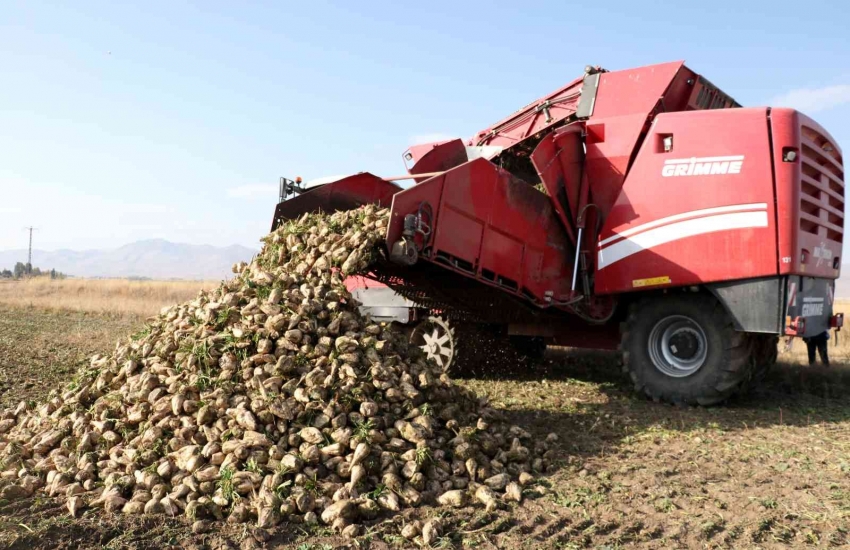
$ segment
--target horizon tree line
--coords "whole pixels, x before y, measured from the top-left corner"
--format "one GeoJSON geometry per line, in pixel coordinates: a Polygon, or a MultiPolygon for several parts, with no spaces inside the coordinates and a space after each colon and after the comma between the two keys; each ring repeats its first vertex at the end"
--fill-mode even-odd
{"type": "Polygon", "coordinates": [[[31,277],[38,277],[47,276],[51,279],[64,279],[67,275],[54,269],[46,270],[42,270],[38,267],[34,267],[29,263],[17,262],[12,270],[6,269],[0,270],[0,278],[7,279],[19,279],[31,277]]]}

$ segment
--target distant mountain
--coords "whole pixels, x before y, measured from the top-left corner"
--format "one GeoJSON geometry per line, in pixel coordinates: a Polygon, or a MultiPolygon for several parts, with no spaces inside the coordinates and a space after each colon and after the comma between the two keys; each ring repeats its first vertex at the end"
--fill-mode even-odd
{"type": "MultiPolygon", "coordinates": [[[[222,279],[228,275],[232,264],[238,261],[249,261],[258,251],[239,245],[221,247],[175,243],[160,239],[152,239],[135,242],[116,249],[75,251],[66,249],[54,251],[33,250],[33,265],[43,270],[54,269],[73,276],[86,277],[144,277],[158,279],[222,279]]],[[[26,262],[27,250],[0,251],[0,269],[12,269],[16,262],[26,262]]]]}

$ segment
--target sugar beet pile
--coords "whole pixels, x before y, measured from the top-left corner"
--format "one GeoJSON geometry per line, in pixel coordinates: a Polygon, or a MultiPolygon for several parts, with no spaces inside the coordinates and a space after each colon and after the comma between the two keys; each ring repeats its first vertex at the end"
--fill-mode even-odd
{"type": "MultiPolygon", "coordinates": [[[[263,250],[251,263],[234,265],[235,277],[190,302],[166,308],[139,333],[119,344],[109,356],[95,356],[64,391],[54,391],[41,405],[23,403],[0,415],[0,498],[8,500],[30,496],[37,492],[66,497],[69,514],[76,516],[86,507],[100,507],[110,513],[187,515],[200,531],[212,520],[255,523],[267,529],[282,521],[329,524],[347,536],[357,536],[361,522],[424,503],[458,507],[477,502],[491,509],[503,499],[519,501],[531,474],[548,468],[548,441],[536,441],[523,429],[503,423],[498,413],[460,388],[397,333],[360,315],[343,282],[344,276],[365,270],[376,254],[388,221],[388,211],[367,206],[331,215],[307,215],[287,223],[265,238],[263,250]]],[[[432,541],[440,529],[438,520],[424,525],[408,524],[403,535],[432,541]]]]}

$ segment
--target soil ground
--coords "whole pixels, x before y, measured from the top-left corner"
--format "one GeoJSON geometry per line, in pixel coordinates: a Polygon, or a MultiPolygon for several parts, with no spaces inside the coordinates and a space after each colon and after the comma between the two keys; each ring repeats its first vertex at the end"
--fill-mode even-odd
{"type": "MultiPolygon", "coordinates": [[[[244,548],[258,546],[304,550],[327,550],[343,546],[379,549],[416,547],[397,535],[403,522],[443,515],[448,526],[438,548],[597,548],[850,548],[850,371],[842,345],[834,356],[842,362],[830,368],[800,366],[801,342],[795,353],[785,354],[760,391],[716,408],[679,408],[651,402],[631,392],[615,354],[550,349],[544,361],[509,373],[499,372],[458,381],[489,400],[511,420],[541,437],[557,432],[562,459],[554,470],[527,489],[524,502],[488,515],[479,507],[450,511],[421,508],[373,525],[355,544],[344,542],[325,529],[288,524],[276,528],[270,541],[258,542],[251,526],[220,524],[210,534],[192,535],[187,519],[110,516],[92,510],[73,521],[58,502],[43,496],[12,503],[0,502],[0,548],[31,549],[62,548],[244,548]]],[[[93,352],[104,352],[142,324],[135,316],[53,311],[0,305],[0,406],[43,397],[66,383],[93,352]]]]}

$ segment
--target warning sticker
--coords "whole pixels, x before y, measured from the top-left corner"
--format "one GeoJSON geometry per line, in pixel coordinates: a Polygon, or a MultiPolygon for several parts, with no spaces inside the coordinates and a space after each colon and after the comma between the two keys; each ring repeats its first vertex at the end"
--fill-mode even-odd
{"type": "Polygon", "coordinates": [[[633,280],[632,283],[634,288],[666,284],[670,284],[671,280],[669,276],[662,276],[650,278],[633,280]]]}

